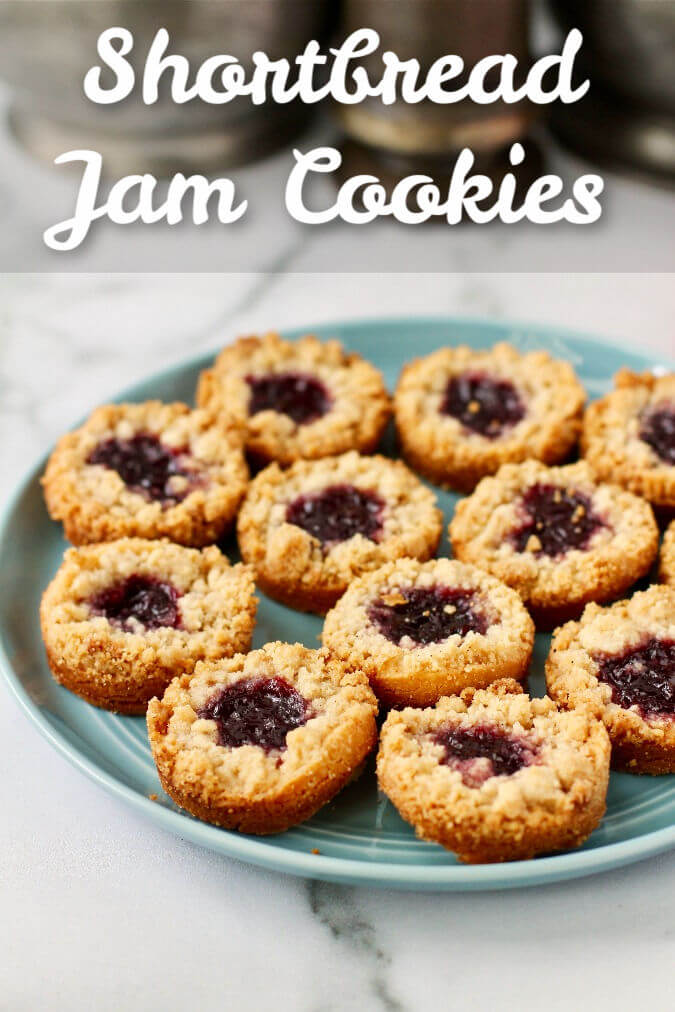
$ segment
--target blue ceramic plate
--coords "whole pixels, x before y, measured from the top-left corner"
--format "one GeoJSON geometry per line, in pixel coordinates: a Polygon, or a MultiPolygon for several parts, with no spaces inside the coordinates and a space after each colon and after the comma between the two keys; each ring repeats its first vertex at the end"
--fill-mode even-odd
{"type": "MultiPolygon", "coordinates": [[[[38,481],[46,462],[40,461],[14,496],[0,527],[0,569],[6,590],[0,602],[0,665],[11,691],[43,735],[79,769],[169,831],[224,854],[279,871],[334,881],[421,890],[469,890],[514,887],[582,876],[632,862],[675,846],[675,777],[643,778],[612,773],[605,819],[583,847],[575,852],[503,865],[463,866],[440,847],[419,841],[386,799],[378,794],[371,764],[361,778],[304,825],[272,838],[252,838],[212,827],[183,814],[161,791],[150,753],[143,719],[113,715],[89,706],[53,682],[46,664],[39,632],[38,608],[41,592],[59,565],[65,545],[59,526],[48,520],[38,481]]],[[[522,350],[543,348],[572,363],[593,398],[609,389],[613,373],[623,364],[639,370],[666,363],[560,330],[469,319],[402,319],[355,322],[310,328],[322,338],[336,337],[380,366],[391,388],[405,360],[428,353],[442,345],[464,343],[480,349],[506,339],[522,350]]],[[[254,646],[279,638],[316,646],[321,620],[294,612],[261,596],[254,646]]],[[[119,400],[192,400],[198,373],[210,360],[205,358],[175,368],[124,391],[119,400]]],[[[532,692],[543,693],[543,664],[550,638],[538,636],[533,663],[532,692]]],[[[456,497],[438,492],[448,522],[456,497]]]]}

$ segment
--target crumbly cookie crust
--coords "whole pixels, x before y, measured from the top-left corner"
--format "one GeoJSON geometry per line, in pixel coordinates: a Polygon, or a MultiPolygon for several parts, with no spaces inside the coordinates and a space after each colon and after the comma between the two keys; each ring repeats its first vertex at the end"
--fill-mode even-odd
{"type": "Polygon", "coordinates": [[[376,701],[363,674],[346,671],[325,652],[278,642],[226,661],[197,665],[194,676],[174,679],[161,699],[151,700],[147,717],[151,747],[162,785],[178,805],[200,819],[243,832],[264,834],[280,832],[308,818],[342,789],[377,741],[376,701]],[[286,750],[268,753],[255,744],[226,748],[218,743],[216,722],[198,717],[198,711],[217,690],[247,677],[282,677],[310,702],[314,717],[286,734],[286,750]]]}
{"type": "Polygon", "coordinates": [[[340,454],[353,449],[365,453],[371,453],[377,446],[391,414],[390,399],[380,372],[358,354],[346,352],[338,341],[321,341],[310,335],[295,341],[285,341],[275,332],[259,337],[243,337],[221,352],[212,368],[201,373],[197,394],[198,404],[216,410],[234,411],[247,425],[247,448],[254,457],[265,462],[276,461],[285,466],[299,459],[313,459],[340,454]],[[316,420],[298,424],[285,413],[267,410],[251,415],[249,411],[250,389],[246,376],[268,375],[298,371],[317,379],[324,384],[331,398],[330,409],[316,420]]]}
{"type": "Polygon", "coordinates": [[[539,628],[551,628],[580,614],[589,601],[605,602],[617,597],[649,571],[658,550],[658,528],[649,504],[618,486],[598,483],[585,460],[559,468],[549,468],[534,460],[517,465],[504,465],[495,476],[483,479],[473,494],[459,502],[449,529],[454,554],[460,559],[483,568],[519,592],[539,628]],[[537,554],[535,545],[520,552],[507,539],[518,523],[518,503],[523,493],[537,483],[556,486],[563,490],[574,489],[588,496],[597,512],[605,518],[607,525],[594,532],[587,548],[569,550],[561,559],[537,554]]]}
{"type": "Polygon", "coordinates": [[[216,541],[231,524],[247,485],[248,473],[243,453],[243,427],[224,414],[217,416],[205,410],[191,411],[185,404],[151,401],[141,404],[106,405],[96,409],[82,427],[62,437],[51,455],[42,481],[48,509],[53,519],[62,521],[69,541],[76,545],[128,537],[158,538],[165,537],[184,545],[199,547],[216,541]],[[162,444],[175,450],[185,449],[186,457],[197,478],[195,485],[180,502],[168,506],[148,499],[127,486],[116,470],[86,461],[98,445],[111,438],[127,440],[141,433],[147,433],[161,439],[162,444]]]}
{"type": "Polygon", "coordinates": [[[599,477],[614,482],[647,499],[655,506],[669,511],[675,509],[675,467],[662,460],[649,444],[639,437],[641,415],[648,409],[669,401],[675,409],[675,372],[658,377],[651,373],[638,374],[623,368],[615,377],[615,390],[589,405],[585,413],[581,442],[582,452],[599,477]]]}
{"type": "Polygon", "coordinates": [[[382,728],[377,764],[379,785],[420,837],[455,851],[462,862],[481,863],[528,859],[540,854],[579,846],[599,823],[604,813],[609,771],[610,744],[603,724],[583,709],[560,713],[550,699],[529,699],[516,681],[502,680],[485,689],[465,689],[459,696],[443,697],[434,708],[391,711],[382,728]],[[509,776],[491,776],[478,787],[466,786],[459,771],[441,762],[443,751],[430,734],[447,724],[464,728],[491,725],[526,738],[537,747],[538,761],[509,776]]]}
{"type": "Polygon", "coordinates": [[[94,705],[120,713],[144,713],[150,698],[162,693],[172,677],[192,672],[197,661],[222,658],[249,649],[257,612],[252,568],[241,564],[232,566],[215,545],[200,551],[179,546],[163,540],[122,539],[118,541],[67,549],[61,566],[44,593],[40,610],[41,627],[49,664],[56,681],[94,705]],[[92,611],[90,600],[111,585],[135,574],[168,581],[180,595],[178,601],[179,627],[145,628],[138,622],[127,631],[92,611]]]}
{"type": "Polygon", "coordinates": [[[329,612],[324,623],[322,643],[350,669],[365,672],[379,700],[388,706],[430,706],[442,696],[457,693],[468,686],[482,687],[499,678],[525,679],[534,643],[534,625],[518,594],[501,582],[473,566],[449,559],[433,560],[425,563],[406,558],[386,565],[352,582],[333,610],[329,612]],[[395,602],[402,589],[434,587],[438,585],[476,592],[481,607],[491,623],[484,634],[472,630],[464,636],[455,634],[440,642],[416,644],[408,636],[398,644],[387,638],[371,620],[367,611],[374,601],[390,599],[395,602]]]}
{"type": "Polygon", "coordinates": [[[466,346],[442,349],[404,366],[394,396],[395,422],[403,454],[413,468],[438,485],[470,492],[482,477],[495,473],[502,464],[533,458],[552,464],[565,460],[578,440],[585,397],[585,392],[569,363],[551,358],[544,350],[522,354],[507,343],[499,343],[489,350],[477,351],[466,346]],[[490,438],[465,428],[459,420],[439,411],[450,378],[472,371],[484,372],[492,377],[512,382],[527,410],[523,418],[496,438],[490,438]]]}
{"type": "Polygon", "coordinates": [[[237,528],[242,558],[255,567],[257,582],[265,593],[297,609],[325,613],[344,592],[352,579],[393,559],[409,556],[425,560],[435,555],[442,529],[442,515],[435,504],[435,497],[402,463],[380,456],[364,456],[351,452],[338,457],[297,462],[284,472],[275,463],[269,466],[252,481],[239,514],[237,528]],[[315,493],[337,484],[346,484],[367,492],[376,492],[384,501],[381,536],[377,542],[359,534],[331,546],[325,546],[308,532],[286,521],[287,505],[300,496],[315,493]]]}
{"type": "Polygon", "coordinates": [[[635,593],[630,600],[618,602],[604,609],[592,603],[587,606],[579,622],[571,622],[556,631],[546,665],[547,692],[562,706],[570,708],[581,706],[592,709],[607,727],[612,745],[612,766],[635,773],[660,774],[675,772],[675,720],[666,716],[655,715],[643,716],[636,707],[625,708],[613,702],[611,686],[597,677],[598,665],[595,656],[599,654],[617,654],[638,644],[647,636],[675,639],[675,589],[663,586],[652,586],[647,591],[635,593]]]}
{"type": "Polygon", "coordinates": [[[675,520],[670,523],[665,533],[661,547],[659,569],[659,577],[662,582],[675,586],[675,520]]]}

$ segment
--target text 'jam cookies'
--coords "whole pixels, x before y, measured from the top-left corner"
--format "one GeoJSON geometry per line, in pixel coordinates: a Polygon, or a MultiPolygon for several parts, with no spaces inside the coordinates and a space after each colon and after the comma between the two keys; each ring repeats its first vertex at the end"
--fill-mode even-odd
{"type": "Polygon", "coordinates": [[[378,698],[387,705],[429,706],[441,696],[457,693],[467,686],[481,687],[505,676],[521,680],[526,676],[534,641],[534,625],[517,592],[475,567],[454,560],[442,559],[422,563],[412,559],[401,559],[353,581],[325,620],[322,643],[349,668],[365,671],[378,698]]]}
{"type": "Polygon", "coordinates": [[[669,511],[675,509],[675,372],[659,377],[651,373],[638,374],[623,368],[615,378],[615,390],[590,405],[585,414],[582,441],[582,452],[600,478],[617,483],[646,498],[656,507],[669,511]]]}
{"type": "Polygon", "coordinates": [[[181,808],[208,822],[249,833],[264,834],[280,832],[308,818],[343,788],[377,742],[376,701],[363,674],[348,672],[324,653],[295,644],[272,643],[259,650],[221,662],[198,665],[192,678],[174,679],[161,700],[151,700],[147,717],[151,748],[163,788],[181,808]]]}
{"type": "Polygon", "coordinates": [[[478,863],[520,860],[580,845],[598,825],[604,813],[609,772],[610,743],[604,725],[584,710],[560,713],[551,699],[530,699],[515,681],[505,680],[480,690],[466,689],[459,696],[443,697],[434,708],[391,711],[382,728],[377,767],[379,785],[405,820],[414,826],[419,837],[453,850],[463,862],[478,863]]]}
{"type": "Polygon", "coordinates": [[[442,530],[442,515],[435,505],[435,497],[402,463],[379,456],[361,456],[354,452],[316,461],[299,461],[284,472],[273,463],[252,481],[239,514],[237,528],[242,558],[254,566],[258,583],[265,593],[297,609],[324,613],[339,598],[353,578],[392,559],[408,556],[426,560],[435,554],[442,530]]]}
{"type": "Polygon", "coordinates": [[[108,405],[98,408],[81,428],[61,438],[50,458],[43,481],[48,510],[53,519],[63,521],[67,538],[76,545],[131,536],[150,538],[168,537],[175,542],[198,547],[216,541],[232,523],[249,479],[243,453],[243,429],[225,415],[217,417],[205,411],[191,411],[183,403],[163,404],[157,400],[139,404],[108,405]]]}
{"type": "Polygon", "coordinates": [[[285,465],[302,458],[312,459],[339,454],[353,449],[367,454],[376,448],[391,413],[390,400],[380,372],[358,354],[346,352],[338,341],[320,341],[311,335],[292,342],[272,333],[262,337],[242,338],[221,352],[213,368],[201,374],[197,395],[199,404],[217,410],[234,411],[247,425],[247,448],[253,459],[265,463],[273,460],[285,465]]]}
{"type": "Polygon", "coordinates": [[[597,713],[607,727],[612,744],[612,763],[614,767],[637,773],[662,774],[675,772],[675,588],[654,585],[646,591],[637,593],[629,601],[620,601],[607,608],[589,604],[579,622],[568,623],[556,632],[546,666],[548,692],[562,705],[568,707],[585,706],[597,713]]]}
{"type": "Polygon", "coordinates": [[[585,392],[569,363],[552,359],[545,351],[522,353],[502,342],[488,351],[476,351],[468,347],[443,348],[404,367],[394,397],[396,425],[402,453],[413,468],[436,484],[470,492],[482,477],[495,473],[502,464],[533,458],[552,464],[566,460],[579,437],[585,392]]]}
{"type": "Polygon", "coordinates": [[[57,573],[43,595],[40,616],[49,665],[57,681],[92,704],[121,713],[144,713],[150,697],[162,694],[172,677],[191,672],[197,661],[225,657],[249,649],[255,621],[256,602],[252,569],[242,564],[232,566],[214,545],[199,552],[161,540],[126,539],[68,550],[57,573]]]}
{"type": "Polygon", "coordinates": [[[597,483],[589,466],[583,461],[560,468],[548,468],[534,460],[518,465],[506,465],[493,477],[483,479],[472,495],[458,503],[449,531],[455,556],[483,568],[519,592],[539,628],[549,628],[578,616],[589,601],[612,601],[648,572],[658,550],[658,528],[649,503],[617,486],[597,483]]]}

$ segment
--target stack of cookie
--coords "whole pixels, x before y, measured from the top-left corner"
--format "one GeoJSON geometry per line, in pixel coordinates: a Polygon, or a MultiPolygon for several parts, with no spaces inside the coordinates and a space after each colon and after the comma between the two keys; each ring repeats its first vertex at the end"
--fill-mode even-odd
{"type": "Polygon", "coordinates": [[[617,768],[649,773],[675,772],[675,588],[675,526],[665,536],[660,572],[662,584],[621,600],[652,569],[660,538],[653,507],[664,513],[675,510],[675,378],[620,374],[616,391],[584,410],[586,395],[570,364],[501,344],[491,349],[445,348],[404,367],[392,402],[377,369],[336,342],[307,337],[291,343],[271,334],[229,345],[199,380],[196,409],[157,402],[105,406],[55,447],[43,480],[48,508],[73,544],[43,598],[40,619],[51,671],[60,683],[92,704],[125,714],[146,713],[151,747],[163,787],[180,806],[199,818],[249,833],[279,832],[311,816],[352,778],[378,741],[376,710],[391,708],[379,734],[378,777],[381,788],[420,835],[452,849],[465,861],[512,860],[579,845],[604,814],[610,759],[617,768]],[[321,650],[278,642],[250,651],[256,612],[255,586],[287,606],[325,616],[321,650]],[[536,630],[557,627],[546,670],[550,698],[532,700],[524,691],[536,630]],[[444,521],[433,492],[414,472],[440,486],[470,493],[458,503],[449,527],[454,559],[436,558],[444,521]],[[393,411],[403,461],[375,454],[393,411]],[[235,524],[242,562],[232,566],[217,545],[235,524]],[[579,440],[585,459],[570,464],[579,440]]]}

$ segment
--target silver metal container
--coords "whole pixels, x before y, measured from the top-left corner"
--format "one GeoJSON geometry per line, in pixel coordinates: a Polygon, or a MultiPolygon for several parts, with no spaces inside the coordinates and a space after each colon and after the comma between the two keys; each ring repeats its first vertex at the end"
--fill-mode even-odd
{"type": "Polygon", "coordinates": [[[633,102],[638,102],[653,108],[675,113],[675,0],[553,0],[561,24],[568,30],[575,26],[582,31],[585,40],[580,62],[598,85],[633,102]]]}
{"type": "Polygon", "coordinates": [[[585,37],[579,64],[580,70],[591,79],[591,89],[584,99],[571,106],[555,110],[553,125],[557,133],[567,145],[602,164],[628,169],[662,182],[675,183],[675,0],[552,0],[562,29],[579,28],[585,37]]]}
{"type": "MultiPolygon", "coordinates": [[[[381,72],[381,52],[390,48],[402,59],[418,59],[424,74],[435,60],[449,53],[456,53],[463,58],[467,72],[483,57],[497,53],[514,53],[525,74],[529,65],[529,0],[392,0],[343,0],[340,38],[359,28],[366,26],[377,30],[381,40],[380,52],[362,61],[376,80],[381,72]]],[[[490,153],[519,138],[528,130],[534,110],[526,101],[510,106],[500,103],[480,107],[469,101],[440,106],[427,101],[413,107],[399,101],[388,107],[376,99],[357,105],[340,107],[338,113],[341,123],[352,140],[371,147],[406,156],[451,156],[466,145],[481,153],[490,153]]]]}
{"type": "MultiPolygon", "coordinates": [[[[390,192],[401,178],[416,173],[428,174],[442,189],[448,186],[459,150],[469,146],[475,155],[474,170],[490,177],[496,187],[507,172],[513,171],[524,186],[541,172],[541,152],[526,139],[537,112],[527,100],[511,105],[501,102],[481,106],[467,100],[445,106],[427,101],[412,106],[399,101],[387,106],[375,98],[358,105],[340,107],[335,111],[344,132],[342,175],[347,177],[357,172],[375,172],[390,192]],[[525,140],[526,158],[523,165],[513,170],[506,153],[515,140],[525,140]]],[[[382,71],[381,51],[392,50],[403,60],[418,59],[423,76],[436,60],[449,53],[460,55],[464,62],[464,77],[455,84],[463,83],[473,66],[486,56],[506,52],[516,55],[523,80],[530,66],[529,36],[530,0],[343,0],[339,39],[364,26],[378,30],[381,42],[379,51],[362,62],[376,81],[382,71]]]]}
{"type": "Polygon", "coordinates": [[[311,38],[324,39],[332,0],[83,0],[0,0],[0,75],[13,89],[11,123],[19,139],[36,154],[49,160],[68,149],[91,148],[102,153],[107,170],[118,175],[131,171],[169,175],[179,170],[208,172],[260,158],[289,140],[305,123],[309,110],[301,105],[276,106],[269,103],[255,108],[247,99],[236,99],[225,105],[209,105],[197,100],[178,106],[165,94],[152,106],[143,105],[137,90],[118,105],[100,106],[87,100],[82,85],[87,70],[99,62],[95,43],[102,30],[119,25],[133,31],[135,43],[130,59],[139,75],[150,43],[159,27],[167,28],[171,40],[169,51],[187,56],[194,70],[209,56],[227,52],[250,68],[252,52],[263,50],[273,59],[286,57],[292,60],[311,38]]]}

